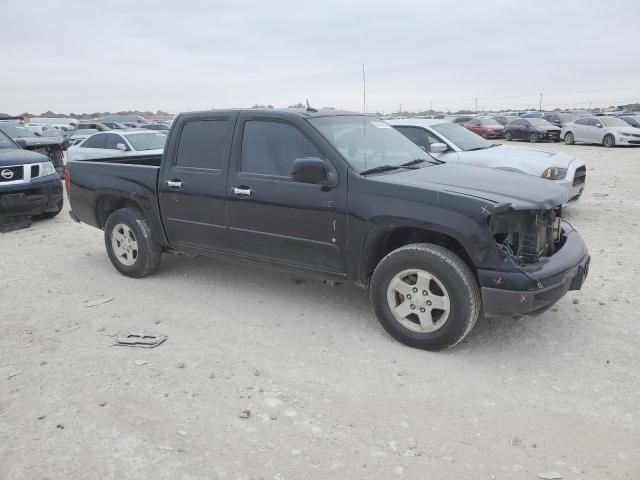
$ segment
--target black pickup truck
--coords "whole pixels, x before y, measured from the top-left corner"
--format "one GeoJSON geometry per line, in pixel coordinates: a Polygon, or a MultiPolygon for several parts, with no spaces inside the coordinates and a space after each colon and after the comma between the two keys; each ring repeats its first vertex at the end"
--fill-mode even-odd
{"type": "Polygon", "coordinates": [[[23,149],[10,138],[0,130],[0,224],[10,223],[19,218],[30,218],[35,216],[41,218],[50,218],[56,216],[63,209],[63,190],[61,180],[49,158],[42,154],[23,149]]]}
{"type": "Polygon", "coordinates": [[[232,256],[334,281],[350,281],[369,288],[373,309],[384,328],[399,341],[411,346],[437,351],[457,344],[469,333],[481,312],[488,316],[532,314],[545,311],[570,290],[580,289],[587,274],[590,259],[583,239],[568,223],[561,221],[562,205],[567,199],[565,190],[545,180],[479,167],[442,164],[377,117],[335,110],[242,110],[210,111],[182,114],[175,120],[162,156],[107,158],[68,162],[68,191],[74,219],[104,230],[106,249],[114,267],[124,275],[143,278],[157,268],[163,252],[232,256]]]}

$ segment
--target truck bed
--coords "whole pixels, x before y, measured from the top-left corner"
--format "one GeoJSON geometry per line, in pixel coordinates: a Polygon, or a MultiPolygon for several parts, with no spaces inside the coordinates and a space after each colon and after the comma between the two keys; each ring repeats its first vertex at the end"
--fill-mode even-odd
{"type": "Polygon", "coordinates": [[[111,201],[115,199],[128,199],[139,206],[145,213],[152,227],[158,234],[158,239],[163,237],[157,198],[157,185],[162,155],[149,155],[147,156],[126,156],[70,161],[67,165],[70,181],[70,190],[74,193],[69,196],[72,211],[75,217],[87,224],[102,228],[105,218],[101,218],[96,214],[100,211],[98,202],[111,201]]]}

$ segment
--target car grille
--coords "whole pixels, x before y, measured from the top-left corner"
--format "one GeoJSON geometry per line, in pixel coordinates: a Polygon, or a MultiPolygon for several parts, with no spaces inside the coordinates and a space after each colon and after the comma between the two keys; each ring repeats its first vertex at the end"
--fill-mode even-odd
{"type": "Polygon", "coordinates": [[[24,176],[24,170],[23,166],[10,166],[8,167],[0,167],[0,182],[10,182],[18,180],[22,180],[24,176]]]}
{"type": "Polygon", "coordinates": [[[547,138],[559,138],[560,132],[556,131],[547,131],[546,134],[547,138]]]}
{"type": "Polygon", "coordinates": [[[577,168],[574,176],[573,185],[574,186],[580,185],[585,183],[586,177],[586,168],[587,167],[584,166],[577,168]]]}

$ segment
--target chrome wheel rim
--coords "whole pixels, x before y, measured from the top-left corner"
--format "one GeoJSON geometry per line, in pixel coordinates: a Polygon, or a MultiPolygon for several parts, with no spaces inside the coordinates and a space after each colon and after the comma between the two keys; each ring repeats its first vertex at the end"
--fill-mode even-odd
{"type": "Polygon", "coordinates": [[[404,327],[414,332],[421,333],[431,333],[441,328],[447,321],[450,315],[451,303],[449,294],[441,281],[432,273],[419,269],[409,269],[400,272],[393,277],[387,289],[387,299],[389,308],[395,320],[404,327]]]}
{"type": "Polygon", "coordinates": [[[612,137],[610,136],[606,136],[605,138],[605,142],[604,142],[606,147],[611,147],[613,143],[612,141],[612,137]]]}
{"type": "Polygon", "coordinates": [[[570,144],[574,143],[573,142],[573,134],[569,133],[568,132],[565,136],[565,143],[570,144]]]}
{"type": "Polygon", "coordinates": [[[133,265],[136,261],[138,257],[138,244],[134,233],[127,225],[120,223],[113,228],[111,234],[111,239],[112,249],[114,254],[120,263],[127,266],[133,265]]]}

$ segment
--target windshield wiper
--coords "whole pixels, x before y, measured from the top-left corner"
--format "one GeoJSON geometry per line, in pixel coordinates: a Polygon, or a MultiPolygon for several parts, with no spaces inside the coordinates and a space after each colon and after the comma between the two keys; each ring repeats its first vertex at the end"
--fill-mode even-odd
{"type": "Polygon", "coordinates": [[[482,147],[476,147],[466,150],[467,151],[476,151],[491,148],[498,146],[499,144],[492,143],[491,145],[482,147]]]}
{"type": "Polygon", "coordinates": [[[405,166],[410,166],[425,162],[427,162],[433,164],[440,164],[447,163],[443,161],[432,157],[432,159],[430,160],[422,158],[415,159],[409,162],[402,164],[403,168],[405,166]]]}
{"type": "Polygon", "coordinates": [[[417,169],[420,167],[409,165],[393,165],[385,164],[362,171],[359,175],[364,175],[384,172],[403,168],[406,169],[417,169]]]}

